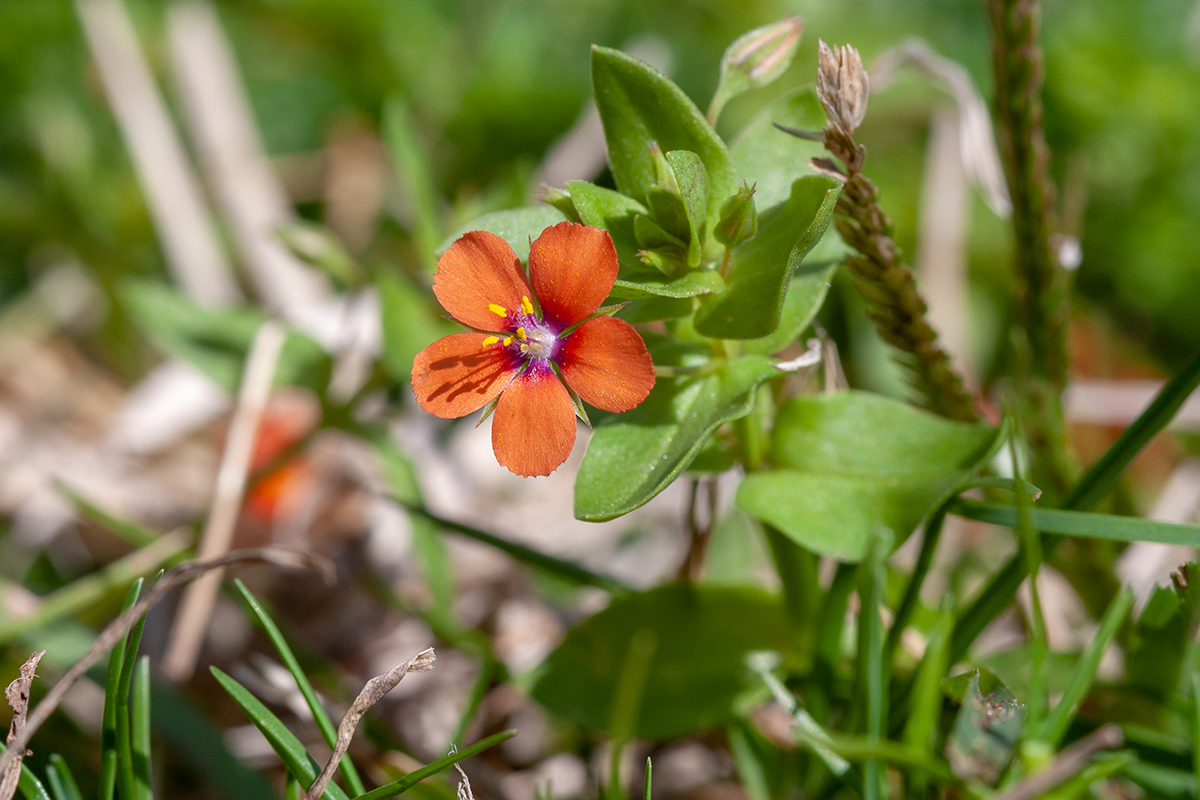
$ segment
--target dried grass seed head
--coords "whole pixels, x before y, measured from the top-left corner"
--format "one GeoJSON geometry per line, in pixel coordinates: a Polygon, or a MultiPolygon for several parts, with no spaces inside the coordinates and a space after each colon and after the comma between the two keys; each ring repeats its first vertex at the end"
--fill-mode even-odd
{"type": "Polygon", "coordinates": [[[869,79],[858,51],[849,45],[832,48],[822,40],[819,40],[817,92],[830,123],[849,137],[861,124],[865,116],[869,91],[869,79]]]}

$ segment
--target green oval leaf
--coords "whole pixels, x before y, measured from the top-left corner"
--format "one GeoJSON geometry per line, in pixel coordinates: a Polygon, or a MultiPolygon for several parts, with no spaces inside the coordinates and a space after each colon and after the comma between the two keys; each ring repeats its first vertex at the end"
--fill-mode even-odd
{"type": "Polygon", "coordinates": [[[636,299],[652,297],[687,298],[707,294],[721,292],[725,287],[725,282],[717,272],[710,270],[697,270],[670,277],[650,268],[644,268],[639,270],[625,270],[615,283],[610,294],[615,299],[636,299]]]}
{"type": "Polygon", "coordinates": [[[992,455],[1003,439],[1001,428],[950,421],[887,398],[860,391],[795,398],[782,405],[771,436],[771,458],[774,470],[751,475],[739,486],[736,505],[751,515],[774,526],[804,546],[823,554],[855,562],[864,557],[870,531],[881,524],[894,532],[898,546],[917,524],[992,455]]]}
{"type": "Polygon", "coordinates": [[[531,241],[536,239],[546,228],[567,220],[567,216],[553,206],[542,204],[498,211],[484,215],[461,227],[445,239],[437,250],[439,256],[447,250],[456,240],[469,231],[487,231],[502,237],[510,246],[524,264],[528,259],[531,241]]]}
{"type": "Polygon", "coordinates": [[[775,124],[806,130],[820,131],[826,123],[825,114],[812,86],[774,100],[743,128],[730,146],[730,154],[741,178],[756,187],[755,198],[760,208],[767,208],[786,201],[796,178],[814,174],[807,161],[825,154],[823,142],[800,139],[777,128],[775,124]]]}
{"type": "Polygon", "coordinates": [[[578,473],[575,490],[575,517],[593,522],[611,519],[642,506],[669,485],[692,461],[718,426],[747,414],[753,401],[753,388],[779,373],[765,356],[751,355],[729,362],[706,374],[660,379],[647,399],[632,411],[611,417],[595,430],[578,473]]]}
{"type": "Polygon", "coordinates": [[[608,607],[569,631],[561,645],[545,660],[531,694],[549,710],[591,730],[607,731],[612,723],[612,710],[631,641],[644,638],[654,642],[640,707],[634,711],[636,737],[646,739],[665,739],[716,726],[731,718],[733,701],[748,686],[742,660],[747,652],[762,649],[782,650],[786,644],[786,625],[779,600],[764,591],[749,588],[674,584],[614,599],[608,607]]]}
{"type": "Polygon", "coordinates": [[[693,103],[679,87],[652,67],[617,50],[596,46],[592,50],[591,74],[595,99],[603,124],[610,162],[618,190],[636,199],[644,200],[657,179],[649,145],[656,141],[663,151],[686,150],[698,155],[708,173],[707,220],[711,229],[719,217],[720,206],[734,191],[736,179],[734,164],[725,145],[693,103]]]}
{"type": "Polygon", "coordinates": [[[827,286],[833,269],[820,263],[798,273],[802,261],[821,239],[830,224],[841,186],[832,178],[814,175],[795,180],[787,202],[768,209],[760,215],[758,235],[733,249],[724,293],[704,299],[696,314],[695,325],[697,331],[706,336],[730,339],[755,339],[767,336],[776,330],[780,323],[786,289],[798,279],[812,282],[810,294],[819,300],[813,314],[825,297],[818,287],[827,286]]]}

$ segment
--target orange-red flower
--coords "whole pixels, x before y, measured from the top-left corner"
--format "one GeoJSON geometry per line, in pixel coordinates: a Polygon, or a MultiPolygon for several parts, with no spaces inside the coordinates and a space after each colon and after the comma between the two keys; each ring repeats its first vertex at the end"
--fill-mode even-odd
{"type": "Polygon", "coordinates": [[[450,335],[433,343],[414,358],[412,386],[421,408],[441,418],[457,418],[474,412],[496,399],[492,431],[493,450],[500,465],[521,476],[547,475],[563,463],[573,447],[576,432],[574,403],[567,386],[588,404],[610,412],[628,411],[643,401],[654,385],[654,367],[641,337],[629,323],[605,315],[588,319],[607,297],[617,277],[618,257],[608,232],[566,221],[546,229],[531,246],[528,279],[515,253],[500,236],[475,230],[458,239],[439,260],[433,289],[439,301],[454,318],[474,331],[450,335]]]}

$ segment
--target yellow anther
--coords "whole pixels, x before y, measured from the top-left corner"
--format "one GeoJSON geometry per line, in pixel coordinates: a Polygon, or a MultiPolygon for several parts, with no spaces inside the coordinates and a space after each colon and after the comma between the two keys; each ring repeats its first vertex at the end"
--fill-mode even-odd
{"type": "Polygon", "coordinates": [[[503,317],[507,317],[508,311],[504,307],[497,304],[492,303],[488,305],[488,309],[499,316],[503,317]]]}
{"type": "Polygon", "coordinates": [[[527,336],[524,327],[518,327],[515,333],[517,337],[523,341],[527,341],[527,336]]]}
{"type": "Polygon", "coordinates": [[[500,341],[500,337],[496,336],[489,336],[484,339],[482,343],[482,347],[488,347],[492,345],[496,344],[500,341]]]}
{"type": "Polygon", "coordinates": [[[502,343],[504,347],[510,346],[513,342],[514,337],[508,336],[503,339],[502,343]]]}
{"type": "Polygon", "coordinates": [[[527,315],[531,315],[535,312],[531,301],[528,296],[523,296],[521,302],[521,308],[527,315]]]}

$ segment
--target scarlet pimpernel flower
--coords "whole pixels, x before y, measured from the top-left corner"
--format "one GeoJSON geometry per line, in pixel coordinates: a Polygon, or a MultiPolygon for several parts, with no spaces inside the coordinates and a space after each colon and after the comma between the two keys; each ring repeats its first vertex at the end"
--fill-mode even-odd
{"type": "Polygon", "coordinates": [[[459,418],[495,402],[492,432],[493,449],[499,463],[519,476],[548,475],[564,462],[571,451],[576,435],[574,394],[592,406],[611,412],[628,411],[642,402],[655,384],[654,368],[642,338],[628,322],[605,315],[593,316],[613,287],[618,271],[617,253],[607,231],[565,221],[547,229],[531,244],[527,276],[516,254],[500,236],[484,231],[467,232],[440,257],[433,289],[440,303],[456,320],[473,330],[440,338],[415,357],[411,384],[421,408],[441,418],[459,418]]]}

